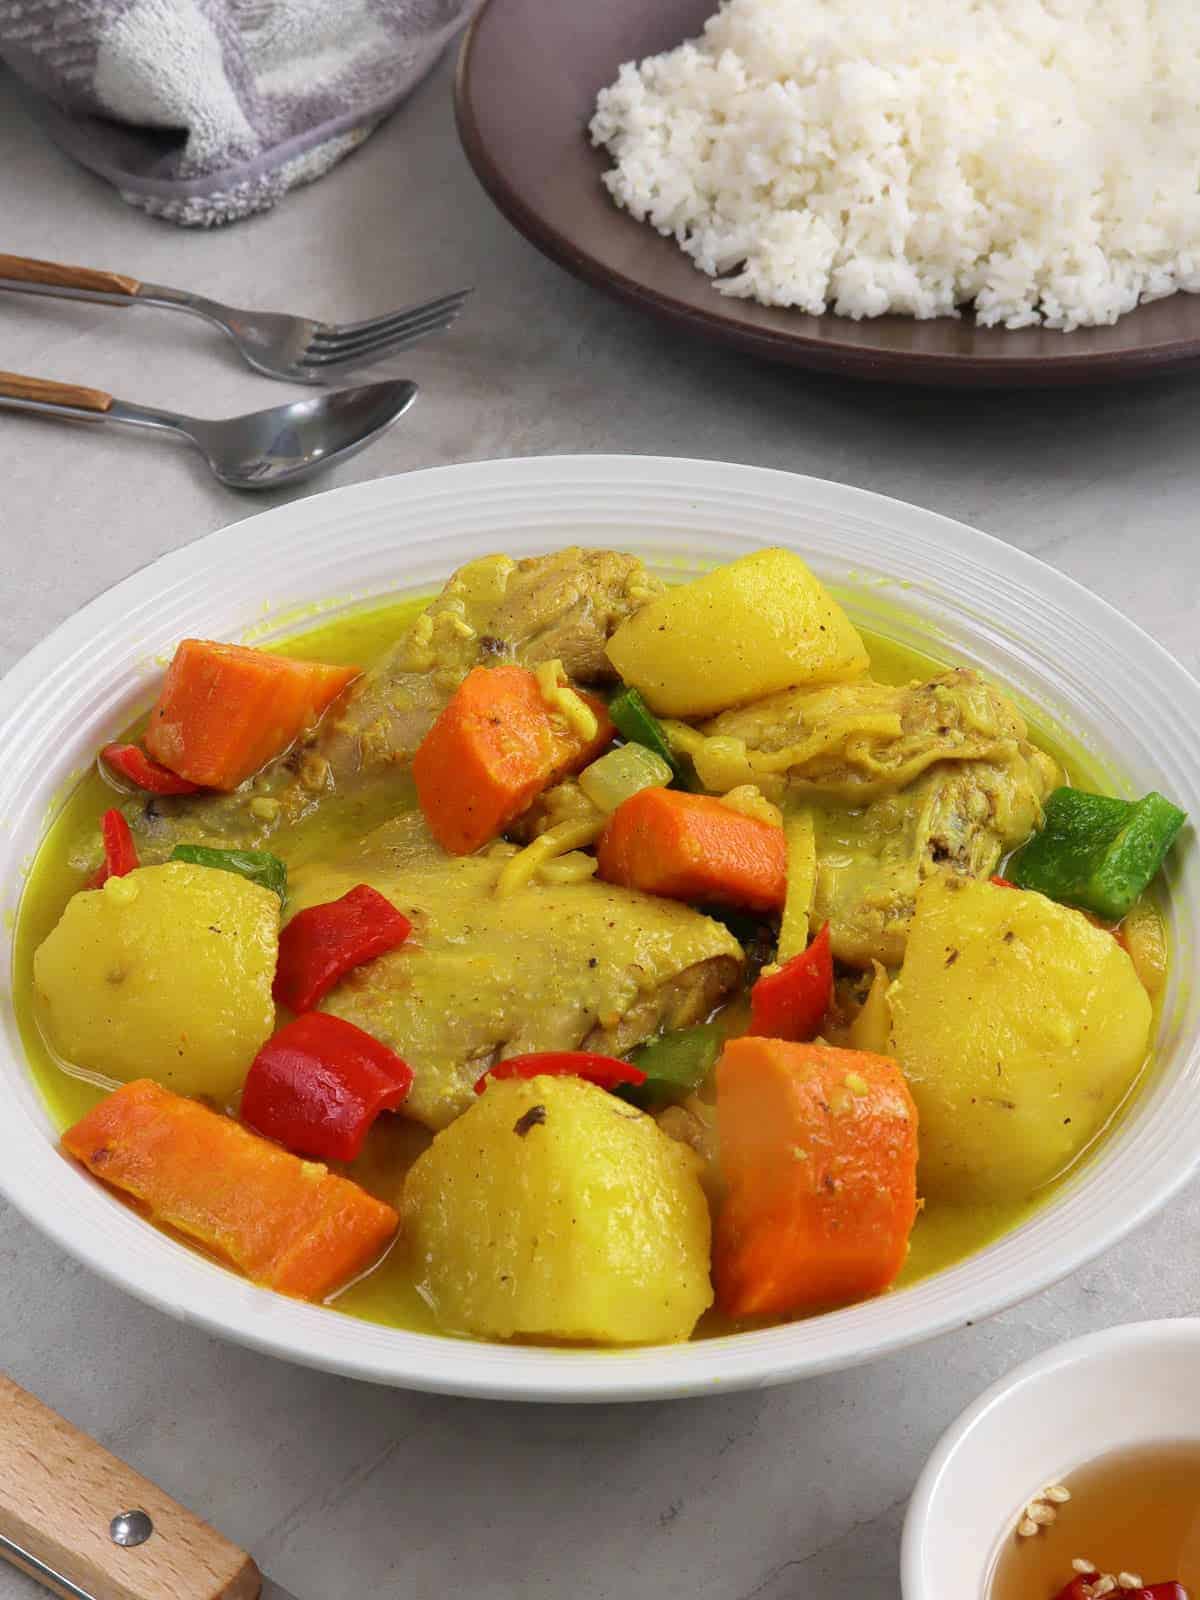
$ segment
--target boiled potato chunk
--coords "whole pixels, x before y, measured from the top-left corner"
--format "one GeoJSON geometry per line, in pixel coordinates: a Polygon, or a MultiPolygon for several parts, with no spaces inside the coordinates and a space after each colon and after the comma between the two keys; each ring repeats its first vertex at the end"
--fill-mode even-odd
{"type": "Polygon", "coordinates": [[[652,1119],[622,1100],[578,1079],[540,1076],[531,1080],[498,1080],[416,1161],[405,1183],[402,1223],[419,1285],[447,1330],[492,1338],[526,1337],[627,1344],[684,1341],[710,1302],[710,1219],[694,1152],[662,1133],[652,1119]]]}
{"type": "Polygon", "coordinates": [[[920,1112],[920,1185],[925,1197],[955,1201],[1021,1200],[1062,1172],[1099,1132],[1127,1092],[1147,1057],[1152,1007],[1127,954],[1110,934],[1092,925],[1082,914],[1034,893],[940,875],[926,881],[919,892],[900,976],[889,990],[894,1046],[920,1112]]]}
{"type": "Polygon", "coordinates": [[[42,1024],[52,1047],[71,1063],[122,1082],[148,1077],[181,1094],[207,1096],[223,1106],[236,1094],[259,1047],[274,1029],[271,989],[277,954],[280,902],[276,894],[233,873],[182,862],[140,868],[97,889],[74,894],[59,922],[34,955],[34,983],[42,1024]]]}
{"type": "Polygon", "coordinates": [[[843,681],[864,672],[869,662],[863,641],[839,605],[798,556],[782,547],[757,551],[692,582],[670,589],[619,625],[606,647],[609,658],[624,681],[637,688],[655,713],[684,718],[710,715],[790,687],[843,681]]]}

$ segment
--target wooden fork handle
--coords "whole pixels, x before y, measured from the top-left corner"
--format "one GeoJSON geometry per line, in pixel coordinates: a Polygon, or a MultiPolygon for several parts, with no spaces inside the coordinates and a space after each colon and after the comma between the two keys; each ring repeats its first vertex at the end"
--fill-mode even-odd
{"type": "Polygon", "coordinates": [[[251,1558],[126,1465],[0,1373],[0,1554],[61,1596],[70,1596],[70,1589],[48,1580],[46,1568],[96,1600],[257,1600],[262,1578],[251,1558]],[[112,1519],[135,1510],[148,1517],[154,1529],[142,1543],[126,1548],[112,1539],[112,1519]]]}
{"type": "Polygon", "coordinates": [[[4,254],[0,254],[0,278],[50,289],[77,290],[119,296],[128,299],[137,295],[141,287],[140,280],[124,274],[4,254]]]}
{"type": "Polygon", "coordinates": [[[0,371],[0,396],[50,405],[63,406],[99,413],[107,412],[113,404],[113,396],[101,390],[0,371]]]}

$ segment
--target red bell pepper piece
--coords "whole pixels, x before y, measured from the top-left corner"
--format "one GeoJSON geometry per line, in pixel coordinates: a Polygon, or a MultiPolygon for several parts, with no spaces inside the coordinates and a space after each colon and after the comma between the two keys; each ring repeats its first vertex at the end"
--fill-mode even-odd
{"type": "Polygon", "coordinates": [[[337,900],[298,911],[281,933],[273,992],[275,1000],[298,1014],[313,1009],[328,991],[351,969],[405,943],[413,925],[382,894],[365,884],[356,887],[337,900]]]}
{"type": "Polygon", "coordinates": [[[791,959],[775,972],[758,978],[751,992],[751,1035],[796,1042],[806,1042],[814,1038],[831,1003],[833,991],[833,966],[829,926],[827,922],[805,950],[791,959]]]}
{"type": "MultiPolygon", "coordinates": [[[[1112,1600],[1189,1600],[1188,1591],[1177,1580],[1153,1584],[1133,1590],[1115,1590],[1112,1600]]],[[[1054,1600],[1089,1600],[1088,1589],[1101,1577],[1098,1572],[1078,1574],[1057,1596],[1054,1600]]]]}
{"type": "Polygon", "coordinates": [[[353,1161],[360,1152],[369,1130],[381,1111],[396,1109],[408,1093],[414,1076],[409,1066],[389,1048],[354,1025],[331,1014],[316,1011],[304,1013],[273,1036],[258,1052],[245,1082],[241,1106],[241,1120],[294,1153],[323,1160],[353,1161]]]}
{"type": "Polygon", "coordinates": [[[183,795],[197,792],[199,786],[151,759],[138,744],[110,743],[100,751],[101,760],[115,772],[143,791],[161,795],[183,795]]]}
{"type": "Polygon", "coordinates": [[[993,874],[989,880],[992,885],[999,887],[1012,889],[1018,886],[1011,881],[999,874],[993,874]]]}
{"type": "Polygon", "coordinates": [[[498,1063],[476,1081],[474,1086],[476,1094],[483,1094],[490,1079],[531,1079],[538,1076],[575,1076],[609,1091],[623,1085],[639,1086],[646,1081],[646,1073],[628,1062],[604,1055],[585,1052],[541,1052],[512,1057],[498,1063]]]}
{"type": "Polygon", "coordinates": [[[101,888],[110,877],[120,877],[139,867],[139,861],[130,829],[122,813],[114,808],[105,812],[101,820],[101,831],[105,853],[105,862],[87,883],[88,888],[101,888]]]}

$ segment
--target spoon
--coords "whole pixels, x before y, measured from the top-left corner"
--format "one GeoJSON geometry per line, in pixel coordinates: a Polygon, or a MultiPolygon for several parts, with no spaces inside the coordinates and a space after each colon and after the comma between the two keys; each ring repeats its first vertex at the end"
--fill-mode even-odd
{"type": "Polygon", "coordinates": [[[203,453],[216,477],[231,488],[269,489],[296,482],[362,449],[401,416],[413,402],[419,390],[411,381],[393,380],[340,389],[254,413],[226,419],[202,419],[122,401],[103,391],[0,372],[0,406],[95,422],[115,422],[183,435],[203,453]]]}

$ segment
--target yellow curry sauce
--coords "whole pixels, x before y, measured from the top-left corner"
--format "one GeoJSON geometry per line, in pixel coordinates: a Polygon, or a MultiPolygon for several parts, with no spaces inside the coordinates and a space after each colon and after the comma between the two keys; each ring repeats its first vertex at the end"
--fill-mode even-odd
{"type": "MultiPolygon", "coordinates": [[[[46,1045],[33,1011],[32,957],[98,857],[98,818],[112,801],[114,791],[95,768],[74,789],[42,844],[20,904],[14,947],[13,989],[16,1010],[33,1076],[57,1128],[65,1130],[109,1091],[67,1069],[46,1045]]],[[[938,1205],[924,1210],[915,1225],[909,1258],[897,1286],[908,1285],[963,1259],[1014,1226],[1047,1197],[1044,1191],[1032,1200],[1004,1204],[938,1205]]],[[[368,665],[410,624],[428,601],[423,598],[350,614],[269,646],[274,651],[302,658],[368,665]]],[[[394,1249],[376,1269],[335,1296],[338,1309],[372,1321],[427,1333],[443,1331],[415,1287],[401,1251],[394,1249]]],[[[397,1204],[407,1168],[432,1139],[429,1132],[403,1117],[382,1117],[370,1135],[363,1155],[347,1172],[388,1203],[397,1204]]],[[[319,856],[325,846],[362,835],[395,813],[395,789],[391,786],[384,795],[367,793],[357,807],[325,810],[271,846],[293,866],[319,856]]],[[[893,686],[935,674],[949,663],[864,631],[874,677],[893,686]]],[[[1033,721],[1030,737],[1059,762],[1071,783],[1101,791],[1104,785],[1079,750],[1068,750],[1033,721]]],[[[701,1320],[695,1337],[728,1333],[733,1326],[713,1310],[701,1320]]],[[[730,1022],[735,1025],[739,1000],[734,1000],[730,1022]]]]}

